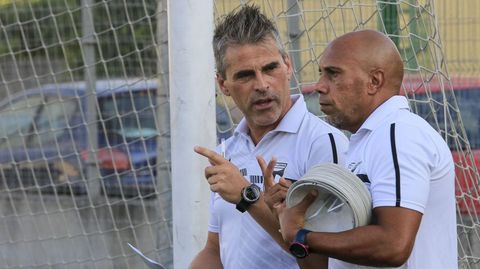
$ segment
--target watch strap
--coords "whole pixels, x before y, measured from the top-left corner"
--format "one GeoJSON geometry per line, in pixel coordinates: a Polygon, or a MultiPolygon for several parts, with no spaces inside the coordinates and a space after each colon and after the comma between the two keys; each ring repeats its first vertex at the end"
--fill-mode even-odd
{"type": "Polygon", "coordinates": [[[306,235],[312,231],[307,229],[301,228],[303,229],[298,230],[295,236],[294,241],[295,242],[300,243],[304,245],[306,245],[305,240],[306,242],[306,235]]]}
{"type": "Polygon", "coordinates": [[[245,200],[244,201],[243,196],[241,200],[237,205],[236,203],[236,209],[240,211],[242,213],[244,213],[248,208],[250,204],[245,200]]]}

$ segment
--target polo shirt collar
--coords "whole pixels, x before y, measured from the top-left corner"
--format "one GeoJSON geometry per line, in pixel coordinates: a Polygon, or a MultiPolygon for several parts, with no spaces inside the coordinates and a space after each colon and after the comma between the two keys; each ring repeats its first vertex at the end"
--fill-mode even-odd
{"type": "Polygon", "coordinates": [[[394,112],[403,109],[409,109],[408,101],[404,96],[396,95],[388,99],[371,113],[367,119],[362,125],[359,130],[359,131],[363,129],[368,130],[373,130],[377,128],[383,121],[389,115],[394,112]]]}
{"type": "MultiPolygon", "coordinates": [[[[293,103],[292,107],[290,109],[286,114],[279,124],[272,132],[282,132],[295,133],[299,130],[302,120],[304,116],[307,111],[306,104],[304,100],[303,95],[299,94],[295,94],[290,96],[293,103]]],[[[248,135],[249,131],[247,123],[245,118],[242,119],[235,130],[234,134],[236,135],[239,134],[248,135]]]]}

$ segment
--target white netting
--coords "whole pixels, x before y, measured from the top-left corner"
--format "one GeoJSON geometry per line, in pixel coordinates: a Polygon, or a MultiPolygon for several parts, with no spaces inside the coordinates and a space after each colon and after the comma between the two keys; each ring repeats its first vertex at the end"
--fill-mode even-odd
{"type": "Polygon", "coordinates": [[[151,1],[0,1],[0,98],[0,200],[0,268],[140,268],[142,263],[127,246],[127,242],[137,245],[147,254],[167,264],[172,263],[171,238],[170,167],[168,154],[169,129],[163,124],[168,123],[168,90],[159,86],[165,83],[165,71],[162,66],[165,33],[157,25],[166,15],[166,2],[151,1]]]}
{"type": "Polygon", "coordinates": [[[479,185],[479,177],[476,166],[479,159],[479,133],[480,128],[478,104],[480,100],[480,82],[478,53],[479,45],[478,39],[480,28],[478,16],[478,1],[463,1],[459,2],[426,0],[393,0],[377,1],[353,0],[331,1],[227,1],[216,0],[216,14],[223,14],[243,4],[260,4],[267,15],[274,19],[281,30],[286,45],[293,59],[296,78],[292,84],[292,91],[304,93],[311,112],[320,114],[318,103],[318,95],[312,91],[311,84],[317,80],[318,67],[317,61],[330,40],[344,33],[360,29],[373,28],[387,33],[396,44],[400,51],[405,64],[406,77],[403,89],[405,95],[409,98],[412,109],[430,122],[448,142],[456,163],[456,185],[458,222],[459,268],[477,268],[480,257],[479,214],[480,210],[479,185]],[[449,56],[451,74],[447,71],[445,51],[449,56]]]}

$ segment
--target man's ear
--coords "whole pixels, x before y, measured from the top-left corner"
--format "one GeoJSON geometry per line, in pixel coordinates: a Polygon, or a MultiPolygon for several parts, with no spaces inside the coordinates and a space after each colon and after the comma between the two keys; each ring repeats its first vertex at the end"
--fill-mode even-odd
{"type": "Polygon", "coordinates": [[[287,67],[288,79],[288,80],[292,80],[291,79],[293,72],[293,68],[292,63],[290,58],[287,53],[287,55],[283,56],[284,63],[285,63],[287,67]]]}
{"type": "Polygon", "coordinates": [[[225,85],[225,80],[220,73],[216,73],[216,79],[220,89],[224,95],[229,96],[230,96],[229,90],[228,89],[225,85]]]}
{"type": "Polygon", "coordinates": [[[384,70],[380,69],[375,69],[370,72],[370,80],[369,82],[370,86],[368,90],[368,94],[372,95],[375,94],[384,86],[385,82],[384,70]]]}

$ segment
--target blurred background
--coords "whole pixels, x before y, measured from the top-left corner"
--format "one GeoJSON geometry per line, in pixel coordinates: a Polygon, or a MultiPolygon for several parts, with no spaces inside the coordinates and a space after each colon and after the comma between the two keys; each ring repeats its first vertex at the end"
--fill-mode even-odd
{"type": "MultiPolygon", "coordinates": [[[[171,160],[168,16],[183,18],[184,14],[168,14],[168,0],[0,0],[0,268],[143,268],[143,262],[128,248],[127,242],[137,246],[147,255],[170,268],[174,267],[172,221],[172,163],[182,160],[171,160]]],[[[456,185],[460,268],[477,268],[480,260],[479,179],[477,165],[480,160],[480,105],[480,3],[475,0],[451,1],[419,0],[213,0],[213,9],[205,16],[213,16],[215,20],[245,4],[255,4],[278,25],[283,41],[293,60],[295,72],[290,91],[305,95],[310,111],[321,117],[316,93],[312,86],[318,78],[318,60],[330,40],[344,33],[361,29],[376,29],[388,34],[398,47],[404,61],[406,74],[402,93],[408,97],[412,109],[430,122],[448,142],[456,163],[456,185]]],[[[242,116],[234,103],[216,90],[215,119],[217,141],[230,136],[242,116]]],[[[197,89],[199,94],[216,89],[197,89]]],[[[173,208],[181,213],[185,208],[173,208]]],[[[207,46],[198,50],[212,50],[207,46]]]]}

